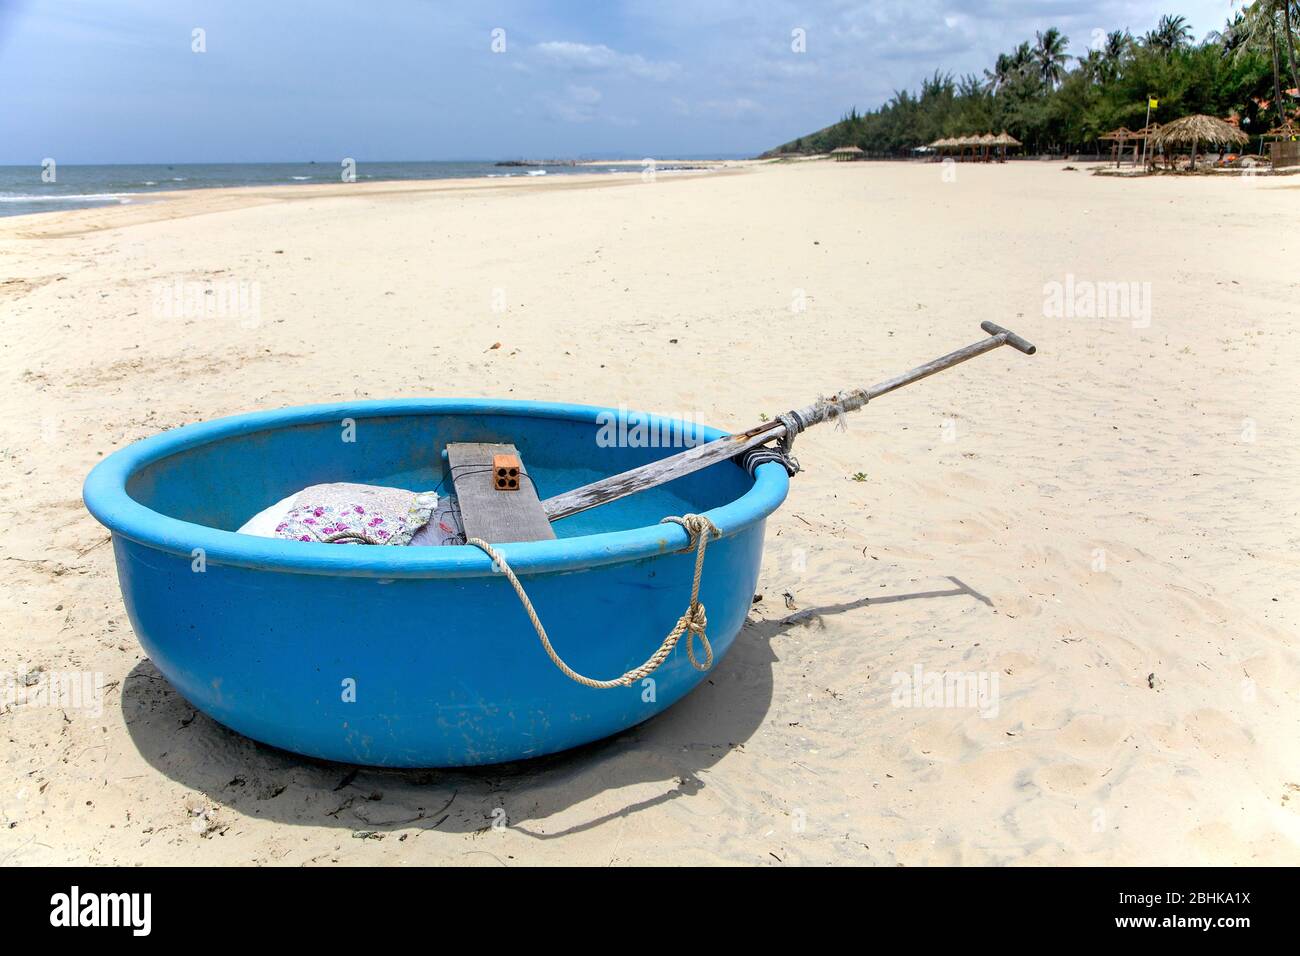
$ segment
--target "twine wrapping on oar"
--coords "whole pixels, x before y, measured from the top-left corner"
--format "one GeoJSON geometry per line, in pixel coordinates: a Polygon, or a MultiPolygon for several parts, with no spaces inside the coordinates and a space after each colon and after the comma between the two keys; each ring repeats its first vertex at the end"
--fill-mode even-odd
{"type": "Polygon", "coordinates": [[[587,687],[602,689],[629,686],[651,674],[665,661],[684,634],[688,634],[686,645],[687,654],[692,666],[701,671],[709,670],[713,661],[713,652],[706,633],[707,625],[705,607],[698,599],[705,554],[710,537],[720,537],[721,533],[709,518],[702,515],[687,514],[681,517],[666,517],[661,523],[677,523],[686,530],[696,551],[692,588],[688,607],[658,649],[641,665],[614,679],[599,681],[575,672],[556,652],[523,586],[506,561],[491,545],[479,538],[468,538],[466,543],[477,547],[489,556],[497,569],[504,573],[515,591],[547,654],[560,671],[572,680],[587,687]],[[694,641],[699,636],[705,655],[704,663],[700,663],[695,654],[694,641]]]}
{"type": "Polygon", "coordinates": [[[775,420],[783,426],[784,432],[775,445],[762,445],[751,449],[737,456],[736,460],[753,478],[758,467],[763,464],[774,462],[781,464],[792,478],[802,468],[792,453],[794,438],[811,425],[834,419],[839,430],[847,429],[842,416],[867,404],[869,395],[866,389],[854,389],[840,392],[830,398],[819,397],[816,403],[799,410],[793,410],[777,416],[775,420]]]}
{"type": "Polygon", "coordinates": [[[842,430],[848,427],[842,419],[843,415],[856,410],[868,403],[870,395],[867,389],[859,389],[842,390],[830,398],[819,397],[816,403],[791,413],[799,419],[803,426],[800,430],[823,421],[836,420],[837,428],[842,430]]]}

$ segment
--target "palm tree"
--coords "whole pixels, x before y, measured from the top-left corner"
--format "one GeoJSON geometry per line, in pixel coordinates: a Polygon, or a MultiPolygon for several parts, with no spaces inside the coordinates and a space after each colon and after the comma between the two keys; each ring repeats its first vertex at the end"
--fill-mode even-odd
{"type": "Polygon", "coordinates": [[[1005,83],[1013,71],[1012,58],[1005,54],[999,54],[993,70],[984,69],[985,87],[989,92],[996,93],[1005,83]]]}
{"type": "Polygon", "coordinates": [[[1126,30],[1116,30],[1108,33],[1098,52],[1098,61],[1095,66],[1097,79],[1108,82],[1117,78],[1125,56],[1129,53],[1133,40],[1131,34],[1126,30]]]}
{"type": "Polygon", "coordinates": [[[1088,52],[1086,56],[1076,57],[1080,69],[1092,83],[1102,83],[1105,78],[1105,62],[1101,51],[1094,49],[1088,52]]]}
{"type": "Polygon", "coordinates": [[[1292,54],[1288,57],[1292,81],[1297,87],[1294,47],[1291,41],[1289,0],[1257,0],[1242,11],[1242,38],[1234,56],[1238,58],[1252,52],[1266,53],[1271,58],[1274,92],[1274,100],[1280,123],[1286,123],[1287,115],[1282,90],[1282,65],[1280,47],[1292,54]]]}
{"type": "Polygon", "coordinates": [[[1208,46],[1214,44],[1220,45],[1224,57],[1234,55],[1243,42],[1248,32],[1245,25],[1245,19],[1241,11],[1237,11],[1231,20],[1227,21],[1222,31],[1209,31],[1204,40],[1204,45],[1208,46]]]}
{"type": "Polygon", "coordinates": [[[1034,62],[1034,55],[1028,41],[1024,41],[1015,49],[1010,58],[1010,67],[1012,75],[1027,75],[1034,62]]]}
{"type": "Polygon", "coordinates": [[[1132,35],[1126,30],[1122,31],[1117,30],[1108,33],[1102,49],[1103,56],[1106,61],[1117,69],[1119,64],[1132,45],[1133,41],[1132,35]]]}
{"type": "Polygon", "coordinates": [[[1181,16],[1163,15],[1154,30],[1149,32],[1144,39],[1146,45],[1163,51],[1167,53],[1188,46],[1192,38],[1192,30],[1185,17],[1181,16]]]}
{"type": "Polygon", "coordinates": [[[1068,38],[1064,37],[1057,28],[1053,27],[1036,34],[1037,41],[1032,55],[1041,79],[1053,89],[1059,83],[1064,74],[1068,57],[1065,50],[1068,45],[1068,38]]]}
{"type": "Polygon", "coordinates": [[[862,114],[853,108],[837,123],[802,138],[805,151],[821,152],[853,143],[876,155],[899,154],[921,142],[956,133],[1005,128],[1032,147],[1090,142],[1101,131],[1121,123],[1133,126],[1143,114],[1143,95],[1160,90],[1174,113],[1238,114],[1254,132],[1258,121],[1271,126],[1295,115],[1296,100],[1285,91],[1296,82],[1300,68],[1296,32],[1300,27],[1300,0],[1244,0],[1234,8],[1243,10],[1199,42],[1183,17],[1165,16],[1137,41],[1125,30],[1101,33],[1078,58],[1065,56],[1067,41],[1058,30],[1045,30],[1035,38],[1006,50],[979,77],[938,71],[921,82],[919,91],[899,91],[888,104],[862,114]],[[1270,103],[1261,116],[1257,106],[1268,99],[1270,103]]]}
{"type": "Polygon", "coordinates": [[[1281,5],[1284,24],[1284,33],[1293,87],[1300,89],[1300,81],[1297,80],[1296,47],[1295,37],[1292,24],[1292,7],[1296,7],[1296,15],[1300,17],[1300,3],[1287,0],[1282,0],[1281,5]]]}

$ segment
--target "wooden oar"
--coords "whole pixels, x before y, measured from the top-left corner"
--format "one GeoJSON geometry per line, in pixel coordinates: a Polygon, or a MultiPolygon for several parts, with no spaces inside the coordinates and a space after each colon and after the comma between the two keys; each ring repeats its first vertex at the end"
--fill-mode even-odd
{"type": "MultiPolygon", "coordinates": [[[[626,496],[661,485],[785,436],[786,427],[780,420],[765,422],[748,430],[700,445],[680,453],[549,498],[542,502],[542,507],[552,522],[626,496]]],[[[1036,347],[1019,336],[987,320],[980,325],[989,337],[868,388],[841,392],[832,399],[818,402],[794,413],[808,426],[831,419],[860,407],[868,401],[923,379],[1004,345],[1008,345],[1028,355],[1034,354],[1036,347]]]]}

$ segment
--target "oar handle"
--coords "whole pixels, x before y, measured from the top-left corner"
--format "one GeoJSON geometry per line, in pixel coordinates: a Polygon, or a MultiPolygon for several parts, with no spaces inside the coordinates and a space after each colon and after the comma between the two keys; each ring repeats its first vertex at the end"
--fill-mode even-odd
{"type": "MultiPolygon", "coordinates": [[[[747,431],[732,434],[547,499],[541,503],[551,522],[662,484],[787,436],[787,415],[776,421],[765,421],[747,431]]],[[[790,413],[801,425],[798,430],[826,421],[858,408],[872,400],[1005,345],[1009,345],[1030,356],[1036,352],[1035,346],[1019,336],[991,322],[986,321],[980,324],[988,337],[869,388],[848,390],[790,413]]]]}
{"type": "Polygon", "coordinates": [[[991,336],[1005,336],[1005,343],[1027,355],[1033,355],[1036,351],[1036,347],[1025,339],[1016,334],[989,321],[981,322],[981,328],[991,336]]]}

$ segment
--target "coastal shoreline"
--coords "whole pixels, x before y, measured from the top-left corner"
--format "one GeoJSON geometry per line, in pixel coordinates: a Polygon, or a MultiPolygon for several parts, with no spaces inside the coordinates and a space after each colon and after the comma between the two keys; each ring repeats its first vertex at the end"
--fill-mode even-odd
{"type": "MultiPolygon", "coordinates": [[[[229,185],[132,193],[130,200],[91,206],[0,216],[0,236],[13,233],[13,219],[30,228],[18,229],[21,234],[51,236],[173,218],[278,202],[307,200],[326,196],[340,198],[372,195],[417,194],[480,189],[534,188],[559,183],[568,188],[579,188],[611,180],[610,185],[643,179],[641,161],[582,162],[574,165],[612,167],[618,171],[597,173],[572,173],[554,176],[511,175],[409,179],[389,179],[361,182],[310,182],[263,185],[229,185]],[[81,222],[75,216],[80,213],[95,214],[81,222]],[[71,223],[72,232],[54,224],[61,222],[71,223]],[[141,211],[165,203],[166,208],[141,211]]],[[[752,161],[722,161],[679,169],[673,160],[660,167],[657,163],[652,172],[655,177],[707,176],[734,172],[754,165],[752,161]]]]}

